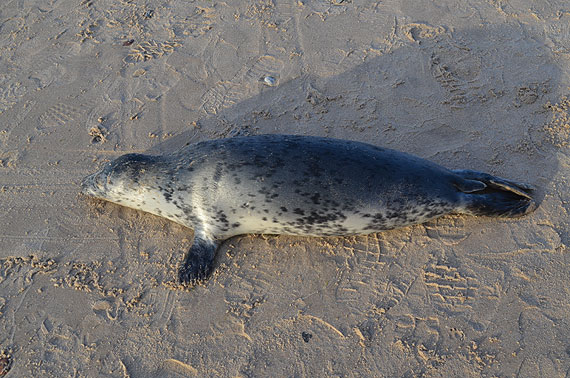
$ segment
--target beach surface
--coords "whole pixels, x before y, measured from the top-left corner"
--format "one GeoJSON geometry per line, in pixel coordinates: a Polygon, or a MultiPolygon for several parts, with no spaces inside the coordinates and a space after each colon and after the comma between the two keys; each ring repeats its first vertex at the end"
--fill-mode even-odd
{"type": "Polygon", "coordinates": [[[564,0],[410,1],[307,0],[221,1],[114,0],[4,0],[0,6],[0,376],[15,377],[502,377],[564,377],[570,374],[570,147],[570,4],[564,0]],[[267,133],[314,135],[356,140],[411,153],[453,169],[470,168],[534,185],[540,206],[533,214],[516,220],[450,215],[425,224],[367,236],[329,238],[247,235],[230,239],[221,246],[212,279],[190,290],[178,286],[177,269],[193,240],[193,231],[158,217],[79,195],[81,179],[124,153],[164,154],[190,143],[219,138],[267,133]]]}

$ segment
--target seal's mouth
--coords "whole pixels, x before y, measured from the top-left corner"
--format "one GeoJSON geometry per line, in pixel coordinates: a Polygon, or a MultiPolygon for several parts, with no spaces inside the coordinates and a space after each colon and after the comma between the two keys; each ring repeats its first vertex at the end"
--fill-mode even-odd
{"type": "Polygon", "coordinates": [[[92,189],[94,185],[94,176],[97,174],[91,174],[83,179],[81,183],[81,194],[88,195],[92,195],[92,189]]]}

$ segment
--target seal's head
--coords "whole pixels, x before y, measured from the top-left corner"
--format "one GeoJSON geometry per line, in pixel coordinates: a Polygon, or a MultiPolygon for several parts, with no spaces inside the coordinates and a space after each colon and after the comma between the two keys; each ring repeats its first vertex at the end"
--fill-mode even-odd
{"type": "Polygon", "coordinates": [[[81,193],[101,199],[130,206],[123,203],[126,198],[134,199],[140,196],[141,187],[140,180],[147,175],[150,167],[156,158],[151,156],[138,154],[126,154],[108,163],[99,171],[83,179],[81,193]]]}

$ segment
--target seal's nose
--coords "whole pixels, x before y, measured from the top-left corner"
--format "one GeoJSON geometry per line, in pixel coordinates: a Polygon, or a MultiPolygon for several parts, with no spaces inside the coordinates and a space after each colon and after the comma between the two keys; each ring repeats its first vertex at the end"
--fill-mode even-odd
{"type": "Polygon", "coordinates": [[[95,183],[95,179],[96,173],[94,173],[84,178],[81,183],[81,193],[85,195],[93,195],[93,191],[95,183]]]}

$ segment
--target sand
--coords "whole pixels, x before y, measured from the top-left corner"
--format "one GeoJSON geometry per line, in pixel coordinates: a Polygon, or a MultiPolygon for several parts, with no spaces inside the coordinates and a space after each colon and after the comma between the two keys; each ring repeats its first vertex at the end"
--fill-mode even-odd
{"type": "Polygon", "coordinates": [[[0,374],[12,377],[322,377],[475,377],[479,376],[562,377],[570,373],[569,211],[570,133],[570,6],[567,1],[493,0],[467,2],[458,0],[312,1],[4,0],[0,6],[0,374]],[[220,250],[213,279],[189,291],[176,286],[176,269],[191,244],[193,231],[157,217],[79,196],[79,181],[108,161],[128,152],[163,153],[190,142],[260,133],[282,133],[326,136],[357,140],[412,153],[452,168],[471,168],[536,185],[540,206],[532,216],[511,220],[450,215],[423,225],[367,236],[340,238],[311,238],[251,235],[230,239],[220,250]]]}

